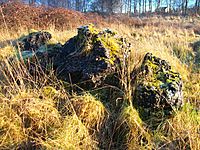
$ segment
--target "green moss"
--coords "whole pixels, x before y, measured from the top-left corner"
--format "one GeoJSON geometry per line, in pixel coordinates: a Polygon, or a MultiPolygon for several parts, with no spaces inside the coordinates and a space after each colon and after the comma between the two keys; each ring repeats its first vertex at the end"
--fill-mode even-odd
{"type": "Polygon", "coordinates": [[[152,82],[152,86],[153,86],[157,88],[161,88],[160,87],[163,83],[163,82],[159,80],[154,80],[156,81],[152,82]]]}
{"type": "Polygon", "coordinates": [[[56,89],[51,86],[45,86],[44,88],[43,86],[41,93],[42,91],[42,94],[46,97],[50,97],[50,98],[54,97],[60,93],[56,90],[56,89]]]}
{"type": "Polygon", "coordinates": [[[175,82],[179,82],[180,81],[180,77],[178,73],[176,73],[170,69],[166,70],[164,67],[159,65],[154,62],[154,58],[152,58],[152,61],[148,60],[146,61],[145,66],[149,67],[148,68],[148,77],[147,75],[144,79],[140,79],[145,83],[146,83],[146,86],[156,87],[157,89],[158,90],[166,88],[168,84],[173,83],[175,80],[175,82]],[[167,77],[166,79],[166,75],[169,75],[168,79],[167,77]],[[162,68],[162,72],[161,70],[162,68]]]}
{"type": "Polygon", "coordinates": [[[75,38],[77,43],[76,46],[76,51],[86,55],[90,54],[92,50],[97,37],[98,32],[99,33],[97,29],[95,28],[93,24],[89,24],[88,26],[82,26],[78,28],[78,34],[75,38]]]}
{"type": "Polygon", "coordinates": [[[143,122],[140,117],[137,111],[136,112],[136,108],[135,110],[132,106],[126,106],[128,107],[124,107],[123,111],[122,109],[121,117],[127,121],[127,123],[131,125],[131,124],[135,123],[140,126],[142,126],[143,122]]]}
{"type": "Polygon", "coordinates": [[[120,116],[121,122],[122,122],[126,125],[125,126],[122,131],[124,132],[125,128],[127,130],[125,135],[121,134],[122,135],[126,137],[122,137],[123,140],[127,140],[129,144],[128,145],[128,149],[152,149],[152,139],[151,135],[147,130],[140,116],[136,110],[136,109],[131,106],[125,106],[122,111],[120,116]],[[141,138],[138,138],[139,137],[141,138]]]}
{"type": "Polygon", "coordinates": [[[120,44],[121,44],[119,40],[109,35],[104,34],[106,35],[105,36],[101,36],[100,39],[99,39],[105,48],[111,50],[109,52],[110,57],[109,59],[114,62],[115,60],[116,55],[117,57],[121,57],[120,50],[120,44]]]}
{"type": "Polygon", "coordinates": [[[139,110],[142,120],[146,122],[150,128],[155,129],[159,126],[159,124],[163,122],[166,118],[172,115],[174,111],[173,112],[174,108],[178,108],[178,109],[183,105],[181,86],[182,83],[181,78],[179,74],[173,71],[167,62],[156,57],[151,54],[146,54],[145,58],[142,65],[140,75],[137,76],[135,95],[133,102],[134,106],[139,110]]]}
{"type": "Polygon", "coordinates": [[[89,24],[88,27],[90,33],[95,34],[95,35],[99,33],[97,29],[95,28],[94,24],[89,24]]]}
{"type": "Polygon", "coordinates": [[[89,24],[88,26],[82,26],[79,28],[78,29],[78,35],[75,37],[76,41],[76,52],[78,52],[85,55],[89,55],[92,51],[93,53],[94,47],[95,45],[101,43],[105,49],[107,49],[109,53],[109,58],[99,58],[106,61],[109,63],[114,64],[117,56],[119,58],[123,56],[120,53],[121,45],[122,47],[123,43],[120,38],[115,36],[117,33],[107,29],[103,31],[99,31],[99,30],[95,28],[93,24],[89,24]]]}

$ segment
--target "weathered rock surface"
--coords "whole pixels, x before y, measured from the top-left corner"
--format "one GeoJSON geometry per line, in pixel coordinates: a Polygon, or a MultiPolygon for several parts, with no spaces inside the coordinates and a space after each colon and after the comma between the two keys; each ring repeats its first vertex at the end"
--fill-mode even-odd
{"type": "Polygon", "coordinates": [[[19,39],[18,40],[16,46],[18,48],[22,51],[34,51],[38,50],[41,46],[46,44],[52,37],[50,33],[46,32],[38,31],[40,32],[33,32],[26,36],[22,37],[19,39]]]}
{"type": "Polygon", "coordinates": [[[44,62],[47,61],[43,58],[45,58],[49,60],[55,58],[62,48],[62,46],[60,43],[50,44],[50,42],[49,42],[52,37],[52,35],[48,32],[38,31],[37,33],[36,31],[24,36],[23,36],[17,40],[13,43],[20,53],[19,58],[20,56],[21,55],[24,60],[29,59],[31,60],[35,58],[35,55],[41,63],[42,67],[46,67],[44,65],[44,62]]]}
{"type": "Polygon", "coordinates": [[[66,81],[72,81],[72,83],[78,83],[84,81],[91,81],[90,83],[97,85],[101,84],[109,75],[116,73],[116,69],[120,64],[121,60],[124,59],[125,55],[128,57],[125,53],[129,51],[130,45],[125,39],[119,36],[113,31],[107,29],[103,31],[99,31],[93,27],[95,26],[91,25],[79,27],[78,30],[78,35],[74,37],[67,41],[63,47],[61,54],[55,60],[54,64],[57,69],[58,73],[58,77],[66,81]]]}
{"type": "Polygon", "coordinates": [[[150,116],[156,116],[157,119],[167,116],[171,114],[173,110],[173,108],[179,108],[181,107],[183,103],[182,82],[180,75],[172,70],[170,65],[164,60],[161,59],[154,56],[150,53],[147,53],[144,59],[141,67],[139,73],[136,78],[136,85],[135,89],[133,102],[135,106],[139,109],[141,116],[145,119],[149,119],[150,116]]]}
{"type": "Polygon", "coordinates": [[[78,30],[78,34],[69,40],[63,45],[59,44],[50,45],[48,42],[51,38],[51,34],[47,32],[34,32],[18,40],[18,47],[22,52],[22,57],[26,59],[26,58],[31,59],[37,56],[38,60],[42,63],[42,68],[46,68],[43,64],[47,65],[43,58],[52,59],[53,68],[57,71],[57,77],[62,80],[72,83],[77,83],[84,82],[88,85],[96,86],[101,84],[106,80],[113,83],[117,83],[117,78],[114,77],[114,74],[116,74],[117,70],[121,65],[121,64],[129,55],[130,45],[125,38],[123,38],[116,33],[108,29],[101,31],[97,29],[91,24],[87,26],[81,26],[78,30]]]}

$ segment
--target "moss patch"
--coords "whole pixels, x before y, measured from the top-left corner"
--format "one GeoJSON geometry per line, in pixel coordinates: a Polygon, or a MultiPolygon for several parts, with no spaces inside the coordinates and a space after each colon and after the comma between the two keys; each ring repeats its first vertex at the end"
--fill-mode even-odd
{"type": "Polygon", "coordinates": [[[180,76],[179,73],[174,72],[171,67],[166,61],[156,57],[149,53],[147,53],[144,58],[144,60],[142,64],[140,72],[137,77],[136,82],[136,87],[134,95],[133,103],[138,109],[143,120],[149,121],[147,122],[152,125],[156,125],[156,121],[158,123],[162,121],[166,116],[168,116],[172,114],[174,108],[178,108],[182,106],[183,102],[182,85],[182,81],[180,76]],[[152,118],[149,120],[150,115],[152,118]]]}

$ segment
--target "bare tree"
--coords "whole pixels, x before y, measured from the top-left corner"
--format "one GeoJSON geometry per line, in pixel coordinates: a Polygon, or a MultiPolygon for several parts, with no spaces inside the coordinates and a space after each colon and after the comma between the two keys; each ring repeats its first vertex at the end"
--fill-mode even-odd
{"type": "Polygon", "coordinates": [[[182,10],[182,14],[185,15],[187,14],[188,4],[188,0],[182,0],[182,5],[181,3],[182,10]]]}
{"type": "Polygon", "coordinates": [[[142,7],[141,2],[142,4],[141,0],[139,0],[139,14],[141,14],[141,5],[142,7]]]}
{"type": "Polygon", "coordinates": [[[161,0],[157,0],[157,8],[159,8],[161,3],[161,0]]]}
{"type": "Polygon", "coordinates": [[[195,9],[196,13],[199,13],[200,9],[200,0],[196,0],[195,3],[195,9]]]}
{"type": "Polygon", "coordinates": [[[29,0],[29,4],[32,5],[34,5],[36,1],[37,0],[29,0]]]}
{"type": "Polygon", "coordinates": [[[152,0],[149,0],[149,11],[152,12],[152,0]]]}
{"type": "Polygon", "coordinates": [[[118,12],[122,11],[122,5],[123,7],[122,2],[124,1],[120,0],[95,0],[97,1],[93,1],[91,7],[92,5],[92,10],[108,13],[111,13],[118,12]]]}
{"type": "Polygon", "coordinates": [[[137,4],[138,0],[135,0],[133,1],[134,5],[134,14],[138,13],[137,12],[137,4]]]}

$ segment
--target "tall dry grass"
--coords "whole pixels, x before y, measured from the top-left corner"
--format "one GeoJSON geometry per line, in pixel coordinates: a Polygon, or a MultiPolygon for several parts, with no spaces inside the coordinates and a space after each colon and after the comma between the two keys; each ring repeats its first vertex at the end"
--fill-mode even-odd
{"type": "MultiPolygon", "coordinates": [[[[199,72],[195,72],[192,58],[195,54],[192,48],[191,44],[196,41],[200,40],[200,36],[195,33],[192,28],[184,29],[183,26],[190,25],[191,20],[183,20],[179,18],[168,18],[168,20],[155,18],[150,18],[145,24],[137,27],[123,24],[122,23],[105,25],[117,31],[131,42],[132,46],[130,59],[124,70],[120,70],[121,80],[123,84],[123,97],[120,109],[112,110],[108,103],[103,102],[98,96],[87,93],[83,94],[69,93],[64,82],[58,80],[54,74],[54,70],[48,70],[48,74],[41,69],[39,63],[35,62],[36,70],[36,74],[30,74],[29,70],[22,60],[15,56],[17,50],[12,46],[12,41],[31,32],[30,28],[16,31],[6,30],[1,31],[0,43],[1,47],[0,52],[0,103],[0,149],[40,149],[96,149],[108,146],[107,149],[191,149],[196,150],[200,149],[200,114],[198,109],[200,105],[200,93],[199,72]],[[139,67],[146,52],[151,52],[155,55],[168,61],[172,65],[173,69],[181,74],[184,84],[184,98],[185,104],[182,110],[175,112],[174,117],[166,120],[161,123],[155,131],[151,131],[145,123],[141,120],[137,111],[131,104],[131,94],[132,90],[129,72],[139,67]]],[[[60,43],[64,44],[67,40],[75,35],[77,31],[71,30],[58,31],[56,27],[53,25],[45,29],[53,35],[50,43],[60,43]]],[[[109,96],[113,98],[106,101],[110,102],[119,102],[115,97],[109,96]]],[[[197,24],[199,19],[193,21],[197,24]]]]}

